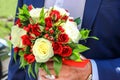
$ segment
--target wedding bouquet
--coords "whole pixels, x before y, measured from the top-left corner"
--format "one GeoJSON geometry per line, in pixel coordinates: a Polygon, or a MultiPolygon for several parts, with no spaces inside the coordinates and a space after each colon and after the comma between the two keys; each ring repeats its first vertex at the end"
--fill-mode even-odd
{"type": "Polygon", "coordinates": [[[22,8],[19,8],[19,12],[17,18],[18,18],[15,23],[15,26],[12,27],[11,34],[11,41],[13,45],[14,51],[14,58],[16,62],[16,55],[19,55],[20,57],[20,68],[26,68],[24,67],[28,66],[28,73],[34,77],[38,72],[39,68],[45,69],[44,70],[48,73],[46,74],[50,74],[50,72],[46,64],[49,60],[53,60],[54,68],[56,75],[60,75],[59,74],[62,64],[64,64],[64,61],[68,61],[69,64],[72,61],[78,62],[82,62],[81,58],[80,57],[80,53],[85,51],[88,50],[89,50],[89,48],[83,45],[78,43],[80,39],[81,40],[85,40],[88,38],[93,38],[98,39],[95,37],[89,37],[90,30],[84,29],[79,30],[76,26],[80,24],[80,20],[79,18],[75,19],[69,15],[71,14],[66,10],[62,8],[56,7],[52,7],[48,9],[44,8],[35,8],[32,6],[31,5],[29,6],[24,5],[22,8]],[[34,74],[34,72],[32,71],[35,71],[36,74],[34,74]]]}

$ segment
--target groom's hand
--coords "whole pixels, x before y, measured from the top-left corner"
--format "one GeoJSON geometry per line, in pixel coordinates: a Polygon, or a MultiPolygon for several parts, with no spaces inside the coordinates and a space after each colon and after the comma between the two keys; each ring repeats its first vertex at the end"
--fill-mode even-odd
{"type": "MultiPolygon", "coordinates": [[[[66,65],[65,66],[63,63],[62,68],[60,72],[59,77],[58,77],[54,80],[87,80],[88,76],[92,73],[91,63],[89,62],[86,66],[82,68],[76,67],[74,67],[66,65]]],[[[49,62],[48,65],[48,66],[50,70],[52,75],[55,75],[53,67],[52,63],[53,64],[54,63],[49,62]]],[[[42,79],[43,80],[50,80],[45,78],[46,73],[42,70],[41,72],[40,70],[40,75],[42,79]]]]}

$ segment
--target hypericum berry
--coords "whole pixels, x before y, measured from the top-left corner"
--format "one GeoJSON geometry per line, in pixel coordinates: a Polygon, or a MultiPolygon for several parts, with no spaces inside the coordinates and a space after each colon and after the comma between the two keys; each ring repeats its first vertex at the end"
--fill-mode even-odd
{"type": "Polygon", "coordinates": [[[50,35],[47,39],[51,41],[53,41],[55,39],[51,36],[50,35]]]}
{"type": "Polygon", "coordinates": [[[47,38],[49,37],[49,34],[45,34],[44,37],[47,38]]]}
{"type": "Polygon", "coordinates": [[[50,34],[53,34],[54,32],[54,30],[50,30],[50,34]]]}
{"type": "Polygon", "coordinates": [[[46,27],[45,30],[48,31],[49,29],[49,27],[46,27]]]}
{"type": "Polygon", "coordinates": [[[33,6],[31,5],[30,6],[29,4],[28,9],[30,12],[33,8],[33,6]]]}

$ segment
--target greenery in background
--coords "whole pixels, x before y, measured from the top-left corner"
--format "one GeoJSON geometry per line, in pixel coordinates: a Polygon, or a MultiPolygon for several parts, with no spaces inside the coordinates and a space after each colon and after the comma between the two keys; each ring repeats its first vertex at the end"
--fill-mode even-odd
{"type": "Polygon", "coordinates": [[[0,18],[1,16],[4,17],[10,17],[15,15],[16,6],[17,2],[17,0],[0,0],[0,18]]]}
{"type": "Polygon", "coordinates": [[[15,13],[16,9],[17,0],[0,0],[0,38],[4,38],[9,35],[7,34],[10,34],[10,29],[13,24],[13,22],[10,22],[6,20],[10,17],[14,18],[15,17],[15,13]],[[5,17],[4,19],[2,18],[5,17]]]}
{"type": "Polygon", "coordinates": [[[8,22],[0,21],[0,38],[7,38],[5,37],[9,36],[11,28],[11,27],[13,24],[13,22],[8,22]]]}
{"type": "MultiPolygon", "coordinates": [[[[13,21],[9,21],[8,19],[10,18],[14,19],[15,15],[16,8],[17,2],[17,0],[0,0],[0,38],[7,40],[9,46],[10,46],[10,42],[9,39],[8,41],[10,32],[12,25],[13,27],[13,21]]],[[[5,55],[1,57],[0,58],[0,59],[4,60],[4,59],[8,57],[9,56],[5,55]]]]}

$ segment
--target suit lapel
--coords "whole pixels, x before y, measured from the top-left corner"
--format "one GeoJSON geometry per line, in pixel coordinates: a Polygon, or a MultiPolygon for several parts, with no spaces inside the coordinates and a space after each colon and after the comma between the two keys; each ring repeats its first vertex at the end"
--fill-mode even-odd
{"type": "Polygon", "coordinates": [[[83,19],[82,28],[92,29],[91,28],[97,14],[101,1],[102,0],[86,0],[86,2],[84,14],[83,19]]]}

